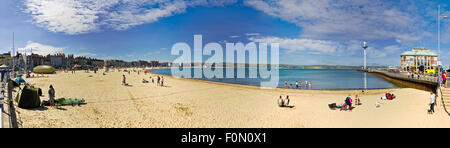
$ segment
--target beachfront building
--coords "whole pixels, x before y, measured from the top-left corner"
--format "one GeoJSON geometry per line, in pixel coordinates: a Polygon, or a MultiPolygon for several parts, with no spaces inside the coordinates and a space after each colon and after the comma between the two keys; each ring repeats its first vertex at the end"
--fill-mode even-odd
{"type": "Polygon", "coordinates": [[[425,48],[414,48],[410,51],[406,51],[401,54],[401,67],[403,71],[411,71],[415,72],[419,70],[419,68],[423,66],[424,70],[431,69],[435,69],[438,65],[438,55],[433,52],[429,49],[425,48]]]}
{"type": "Polygon", "coordinates": [[[56,68],[60,68],[64,66],[66,66],[65,61],[65,54],[63,53],[57,53],[59,54],[51,55],[48,56],[50,60],[50,65],[56,68]]]}

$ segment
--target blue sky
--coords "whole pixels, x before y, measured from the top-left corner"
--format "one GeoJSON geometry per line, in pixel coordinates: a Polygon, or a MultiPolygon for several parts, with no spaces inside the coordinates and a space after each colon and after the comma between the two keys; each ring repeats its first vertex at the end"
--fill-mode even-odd
{"type": "MultiPolygon", "coordinates": [[[[362,54],[361,43],[364,39],[369,42],[368,57],[368,65],[399,65],[399,54],[414,47],[427,47],[437,52],[437,7],[440,3],[442,15],[450,15],[450,1],[442,0],[384,0],[221,0],[36,0],[1,0],[0,10],[0,52],[9,52],[12,45],[12,32],[15,32],[15,47],[21,52],[29,52],[32,48],[34,53],[44,54],[61,52],[105,59],[173,61],[177,56],[171,55],[170,50],[173,44],[180,42],[187,42],[193,49],[193,35],[198,34],[203,35],[203,44],[210,42],[220,42],[223,46],[227,42],[273,42],[280,43],[280,64],[304,65],[317,64],[362,65],[362,54]]],[[[450,20],[443,20],[441,24],[441,59],[446,66],[450,63],[450,20]]]]}

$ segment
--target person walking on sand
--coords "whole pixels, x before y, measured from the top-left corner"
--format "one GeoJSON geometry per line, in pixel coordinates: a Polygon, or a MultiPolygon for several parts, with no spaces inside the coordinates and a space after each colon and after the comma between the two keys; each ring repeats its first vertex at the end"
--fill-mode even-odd
{"type": "Polygon", "coordinates": [[[287,86],[287,81],[285,81],[285,88],[287,88],[288,84],[287,86]]]}
{"type": "Polygon", "coordinates": [[[158,77],[157,75],[157,86],[161,85],[160,84],[160,80],[161,80],[159,75],[158,77]]]}
{"type": "Polygon", "coordinates": [[[429,93],[431,94],[430,97],[430,108],[428,112],[430,113],[430,114],[435,112],[434,109],[436,96],[433,92],[429,93]]]}
{"type": "Polygon", "coordinates": [[[125,74],[123,74],[123,78],[122,85],[126,85],[126,78],[125,74]]]}
{"type": "Polygon", "coordinates": [[[50,85],[49,88],[48,95],[49,93],[49,98],[50,106],[55,106],[55,91],[52,85],[50,85]]]}
{"type": "Polygon", "coordinates": [[[162,75],[161,78],[161,86],[164,86],[164,79],[162,75]]]}
{"type": "Polygon", "coordinates": [[[309,81],[305,80],[305,85],[306,89],[308,86],[308,82],[309,81]]]}
{"type": "Polygon", "coordinates": [[[295,84],[296,85],[296,89],[300,88],[299,87],[298,82],[297,80],[295,84]]]}

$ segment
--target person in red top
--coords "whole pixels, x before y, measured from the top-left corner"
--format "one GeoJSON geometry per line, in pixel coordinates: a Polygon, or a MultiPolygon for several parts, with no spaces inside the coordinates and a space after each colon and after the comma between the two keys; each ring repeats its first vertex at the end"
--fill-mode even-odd
{"type": "Polygon", "coordinates": [[[441,74],[442,79],[442,83],[446,89],[446,75],[443,71],[441,74]]]}

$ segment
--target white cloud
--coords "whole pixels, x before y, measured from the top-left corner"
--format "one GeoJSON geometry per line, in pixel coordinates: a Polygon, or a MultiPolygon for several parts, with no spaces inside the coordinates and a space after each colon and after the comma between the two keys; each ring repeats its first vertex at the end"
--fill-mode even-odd
{"type": "Polygon", "coordinates": [[[24,52],[29,53],[32,51],[35,54],[46,55],[50,54],[54,54],[62,52],[65,48],[66,47],[55,47],[50,45],[46,45],[39,43],[31,41],[28,41],[25,47],[21,48],[18,48],[19,53],[20,52],[24,52]]]}
{"type": "Polygon", "coordinates": [[[111,28],[115,30],[125,30],[135,26],[158,21],[162,18],[185,12],[186,8],[200,5],[207,6],[223,6],[237,2],[237,0],[154,0],[24,0],[24,12],[32,16],[32,22],[38,26],[53,32],[61,32],[72,35],[77,34],[81,34],[99,31],[103,28],[111,28]]]}
{"type": "Polygon", "coordinates": [[[266,37],[260,38],[250,37],[249,40],[256,42],[275,43],[279,43],[280,47],[280,48],[289,50],[289,52],[303,51],[306,52],[313,54],[331,54],[339,52],[339,50],[344,49],[342,45],[340,43],[332,41],[320,40],[307,39],[297,38],[288,38],[270,37],[266,37]]]}
{"type": "Polygon", "coordinates": [[[384,47],[384,51],[386,51],[388,53],[394,53],[398,51],[401,51],[402,49],[400,46],[396,45],[392,45],[384,47]]]}
{"type": "Polygon", "coordinates": [[[84,53],[75,54],[76,57],[82,56],[87,57],[92,57],[97,56],[97,54],[88,52],[82,52],[84,53]]]}
{"type": "Polygon", "coordinates": [[[239,38],[241,36],[235,35],[231,36],[228,37],[230,38],[239,38]]]}
{"type": "MultiPolygon", "coordinates": [[[[304,38],[321,39],[355,40],[353,39],[364,40],[394,39],[399,42],[406,43],[414,42],[420,40],[421,36],[424,32],[422,28],[425,22],[422,17],[413,13],[409,13],[410,10],[402,10],[407,8],[398,7],[389,2],[377,0],[267,0],[255,1],[245,1],[245,4],[273,16],[295,24],[303,30],[300,36],[304,38]]],[[[401,1],[397,5],[402,6],[401,1]]]]}

